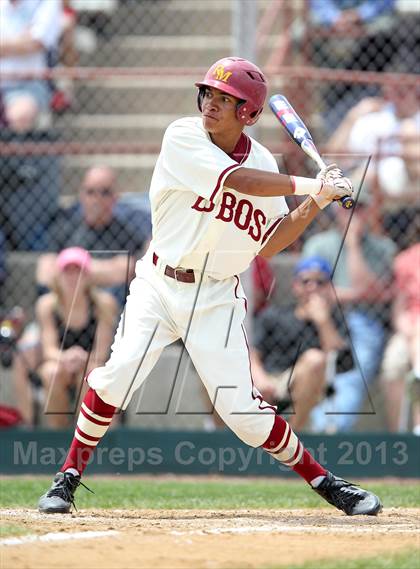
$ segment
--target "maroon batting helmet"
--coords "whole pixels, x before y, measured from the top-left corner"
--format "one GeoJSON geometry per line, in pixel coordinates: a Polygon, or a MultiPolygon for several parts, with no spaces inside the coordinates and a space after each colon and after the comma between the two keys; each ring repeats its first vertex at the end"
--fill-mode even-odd
{"type": "Polygon", "coordinates": [[[199,87],[198,102],[198,109],[202,112],[202,101],[204,93],[206,87],[214,87],[241,100],[237,108],[237,117],[240,122],[245,125],[251,125],[255,123],[263,108],[267,93],[267,83],[263,73],[257,66],[245,59],[234,57],[228,57],[219,60],[212,65],[202,81],[194,84],[199,87]]]}

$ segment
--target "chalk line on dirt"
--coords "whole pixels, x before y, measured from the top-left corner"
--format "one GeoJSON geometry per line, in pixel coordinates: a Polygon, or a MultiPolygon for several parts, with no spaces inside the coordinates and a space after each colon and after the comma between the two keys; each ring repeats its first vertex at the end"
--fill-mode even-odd
{"type": "Polygon", "coordinates": [[[303,526],[275,525],[255,527],[227,527],[211,528],[204,530],[192,530],[184,531],[174,530],[170,532],[173,535],[188,535],[229,534],[271,533],[273,532],[284,533],[364,533],[368,532],[373,533],[420,533],[420,529],[409,527],[396,527],[391,524],[387,525],[366,527],[366,526],[361,527],[347,526],[330,526],[326,527],[314,526],[303,526]]]}
{"type": "Polygon", "coordinates": [[[11,545],[21,545],[30,544],[38,542],[53,542],[74,540],[99,538],[113,536],[114,536],[120,533],[118,531],[110,530],[104,531],[90,531],[66,533],[61,532],[49,533],[42,535],[30,535],[0,539],[0,545],[10,546],[11,545]]]}

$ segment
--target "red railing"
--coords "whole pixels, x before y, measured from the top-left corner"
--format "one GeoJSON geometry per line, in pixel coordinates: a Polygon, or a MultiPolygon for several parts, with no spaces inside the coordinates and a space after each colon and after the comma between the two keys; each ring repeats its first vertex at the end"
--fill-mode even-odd
{"type": "MultiPolygon", "coordinates": [[[[188,77],[199,78],[203,76],[207,70],[206,68],[150,67],[125,68],[119,67],[77,67],[73,68],[59,68],[36,73],[32,72],[0,73],[0,80],[27,79],[50,79],[69,78],[74,80],[89,81],[103,79],[101,80],[120,78],[134,79],[148,77],[157,77],[163,80],[167,77],[188,77]]],[[[321,68],[301,65],[295,66],[282,66],[278,67],[266,66],[264,70],[268,77],[283,77],[287,79],[303,79],[315,82],[343,82],[365,84],[390,85],[401,85],[415,87],[420,85],[419,75],[413,74],[373,72],[352,70],[321,68]]]]}

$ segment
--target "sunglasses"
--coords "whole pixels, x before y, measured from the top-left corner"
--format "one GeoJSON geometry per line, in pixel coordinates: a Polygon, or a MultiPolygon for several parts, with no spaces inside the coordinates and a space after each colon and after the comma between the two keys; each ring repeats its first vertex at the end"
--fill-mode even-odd
{"type": "Polygon", "coordinates": [[[329,282],[328,279],[324,279],[318,278],[320,279],[312,278],[300,278],[299,280],[303,285],[314,284],[318,286],[323,286],[329,282]]]}
{"type": "Polygon", "coordinates": [[[84,193],[89,196],[99,195],[103,197],[107,197],[112,196],[114,192],[113,189],[109,187],[110,188],[85,188],[84,193]]]}

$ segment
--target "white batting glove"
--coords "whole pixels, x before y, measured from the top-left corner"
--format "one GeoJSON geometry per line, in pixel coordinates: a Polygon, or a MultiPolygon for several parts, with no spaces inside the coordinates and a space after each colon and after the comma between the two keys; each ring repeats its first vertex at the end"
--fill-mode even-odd
{"type": "Polygon", "coordinates": [[[321,188],[317,194],[311,194],[311,197],[320,209],[323,209],[329,205],[332,201],[340,199],[340,198],[353,195],[353,187],[351,182],[348,178],[342,177],[331,179],[325,182],[322,182],[321,188]]]}
{"type": "Polygon", "coordinates": [[[341,177],[343,177],[343,173],[339,167],[335,164],[331,164],[320,170],[316,177],[318,179],[324,182],[328,182],[333,179],[341,177]]]}

